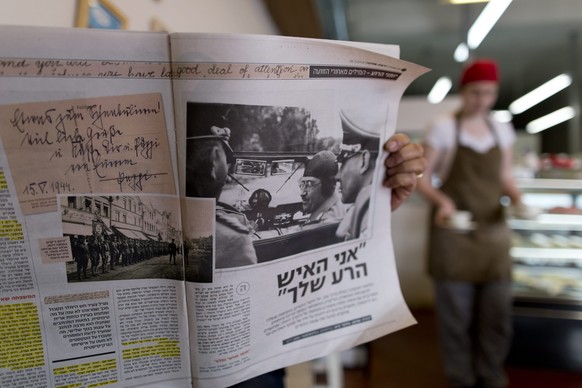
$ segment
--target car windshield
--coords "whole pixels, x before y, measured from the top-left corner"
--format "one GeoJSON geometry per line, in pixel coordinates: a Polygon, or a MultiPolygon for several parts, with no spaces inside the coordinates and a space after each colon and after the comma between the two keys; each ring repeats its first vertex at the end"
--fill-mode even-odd
{"type": "Polygon", "coordinates": [[[249,200],[252,193],[261,189],[269,192],[271,196],[269,206],[274,207],[285,204],[301,203],[301,192],[299,186],[299,180],[303,174],[306,157],[297,157],[295,158],[279,158],[268,160],[237,158],[234,169],[221,194],[221,201],[230,205],[242,211],[246,210],[250,207],[249,200]]]}

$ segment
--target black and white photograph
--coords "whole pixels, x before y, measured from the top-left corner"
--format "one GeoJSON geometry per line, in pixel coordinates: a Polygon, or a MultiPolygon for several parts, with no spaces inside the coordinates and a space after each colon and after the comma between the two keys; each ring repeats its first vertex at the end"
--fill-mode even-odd
{"type": "Polygon", "coordinates": [[[214,199],[186,198],[182,203],[183,234],[184,238],[183,247],[183,251],[185,274],[185,280],[189,282],[202,283],[211,283],[213,280],[213,251],[215,220],[214,212],[215,208],[215,203],[214,199]]]}
{"type": "Polygon", "coordinates": [[[67,279],[69,283],[76,282],[135,279],[170,279],[183,280],[184,262],[179,202],[176,197],[162,196],[111,195],[81,195],[77,196],[61,196],[60,201],[63,236],[70,237],[72,260],[66,263],[67,279]]]}
{"type": "Polygon", "coordinates": [[[316,112],[304,107],[251,105],[187,102],[186,162],[186,197],[216,199],[216,235],[215,268],[219,269],[245,266],[274,260],[353,239],[369,237],[369,209],[374,169],[380,146],[379,128],[363,128],[343,110],[336,112],[316,112]]]}

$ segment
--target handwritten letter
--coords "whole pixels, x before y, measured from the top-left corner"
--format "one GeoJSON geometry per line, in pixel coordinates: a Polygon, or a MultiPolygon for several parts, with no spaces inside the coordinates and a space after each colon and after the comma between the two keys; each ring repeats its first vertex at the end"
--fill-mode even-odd
{"type": "Polygon", "coordinates": [[[87,193],[152,193],[175,194],[175,189],[161,94],[144,94],[140,95],[121,96],[0,106],[0,133],[23,212],[29,214],[56,210],[56,195],[66,193],[78,194],[87,193]]]}

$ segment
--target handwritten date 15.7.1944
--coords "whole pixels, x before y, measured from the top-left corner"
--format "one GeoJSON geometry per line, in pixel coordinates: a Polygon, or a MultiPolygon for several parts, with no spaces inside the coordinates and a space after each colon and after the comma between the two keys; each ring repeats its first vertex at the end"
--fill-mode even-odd
{"type": "Polygon", "coordinates": [[[22,194],[31,196],[51,194],[55,194],[66,193],[75,191],[74,186],[70,182],[52,181],[53,182],[45,181],[34,181],[26,184],[23,190],[22,189],[22,194]]]}

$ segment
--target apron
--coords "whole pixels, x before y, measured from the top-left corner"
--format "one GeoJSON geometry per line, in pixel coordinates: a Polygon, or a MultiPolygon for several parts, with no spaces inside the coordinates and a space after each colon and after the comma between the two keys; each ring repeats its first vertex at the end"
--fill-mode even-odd
{"type": "MultiPolygon", "coordinates": [[[[457,148],[449,175],[440,189],[453,200],[458,210],[467,210],[473,214],[473,221],[477,224],[475,230],[467,231],[459,231],[437,226],[431,222],[429,246],[429,272],[436,280],[457,281],[476,283],[482,283],[492,281],[509,280],[511,276],[511,268],[512,260],[509,254],[511,233],[505,222],[500,198],[503,194],[501,175],[501,151],[497,137],[491,123],[487,121],[490,130],[496,141],[496,146],[483,154],[461,145],[459,141],[460,134],[459,117],[456,121],[456,142],[457,148]]],[[[433,208],[431,220],[433,220],[436,209],[433,208]]]]}

